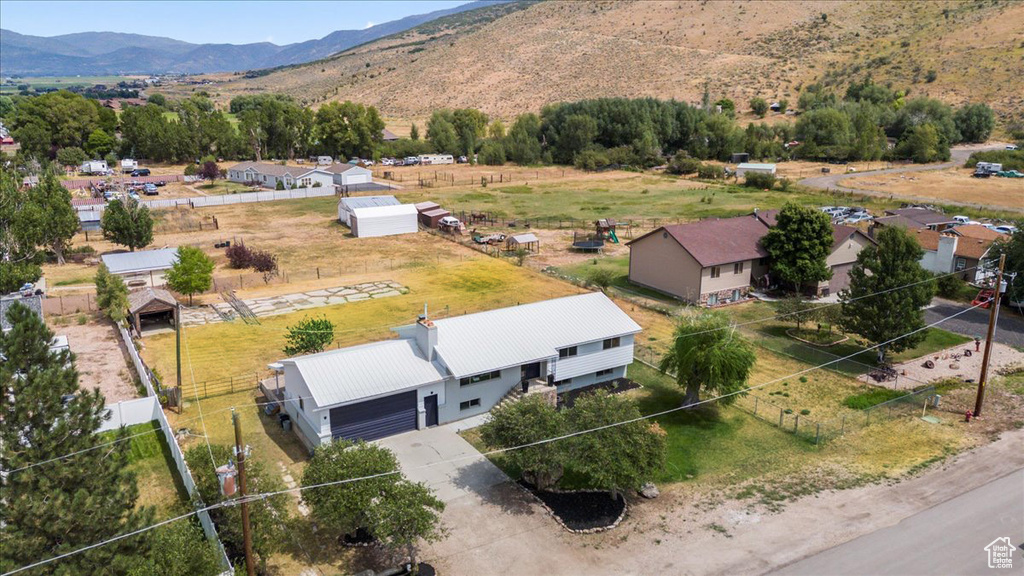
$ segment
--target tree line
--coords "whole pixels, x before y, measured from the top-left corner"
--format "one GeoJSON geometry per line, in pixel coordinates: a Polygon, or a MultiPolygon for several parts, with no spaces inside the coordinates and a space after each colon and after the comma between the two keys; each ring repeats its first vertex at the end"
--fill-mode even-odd
{"type": "MultiPolygon", "coordinates": [[[[7,99],[1,111],[26,155],[73,165],[87,156],[141,157],[157,161],[185,162],[211,156],[235,160],[293,159],[313,155],[371,158],[439,153],[461,156],[487,164],[564,164],[591,170],[613,165],[643,168],[659,165],[674,154],[700,160],[729,160],[733,153],[744,152],[756,159],[867,160],[887,159],[926,162],[949,159],[949,147],[960,142],[982,142],[990,136],[995,123],[994,113],[986,104],[970,103],[957,109],[928,97],[909,98],[907,93],[866,79],[851,84],[841,96],[819,84],[808,85],[799,96],[797,122],[752,122],[742,129],[736,121],[736,104],[726,97],[713,102],[706,92],[701,105],[651,98],[602,98],[547,105],[538,113],[519,114],[509,126],[472,108],[437,110],[428,118],[422,140],[415,124],[409,138],[383,142],[384,123],[376,107],[350,102],[331,102],[314,111],[288,96],[276,94],[242,95],[231,100],[227,111],[218,110],[205,92],[175,102],[155,93],[145,106],[125,108],[119,116],[95,101],[67,91],[7,99]]],[[[754,97],[749,106],[760,117],[767,115],[768,101],[754,97]]]]}

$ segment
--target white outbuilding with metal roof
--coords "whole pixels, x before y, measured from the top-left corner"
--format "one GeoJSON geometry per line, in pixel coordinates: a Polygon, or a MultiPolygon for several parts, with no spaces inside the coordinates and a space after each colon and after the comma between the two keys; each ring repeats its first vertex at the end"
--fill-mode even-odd
{"type": "Polygon", "coordinates": [[[361,238],[374,237],[414,233],[418,231],[418,212],[413,204],[401,204],[385,206],[375,206],[353,209],[349,217],[349,225],[354,236],[361,238]]]}
{"type": "Polygon", "coordinates": [[[641,328],[603,293],[590,293],[434,321],[424,318],[412,325],[396,328],[397,339],[283,360],[270,366],[284,377],[283,407],[297,425],[301,438],[311,447],[335,438],[370,440],[482,414],[498,404],[511,390],[529,382],[561,393],[624,377],[633,357],[634,338],[641,328]]]}
{"type": "Polygon", "coordinates": [[[401,205],[401,203],[394,195],[378,195],[374,196],[344,197],[340,199],[338,205],[338,217],[339,221],[347,226],[350,226],[350,217],[353,210],[360,208],[401,205]]]}
{"type": "Polygon", "coordinates": [[[122,277],[130,287],[151,286],[159,286],[165,284],[164,272],[172,267],[177,261],[177,248],[162,248],[164,249],[147,250],[110,254],[106,254],[101,257],[103,262],[111,273],[122,277]]]}
{"type": "Polygon", "coordinates": [[[776,175],[776,165],[769,163],[742,163],[737,166],[736,173],[737,177],[742,177],[747,173],[758,173],[776,175]]]}

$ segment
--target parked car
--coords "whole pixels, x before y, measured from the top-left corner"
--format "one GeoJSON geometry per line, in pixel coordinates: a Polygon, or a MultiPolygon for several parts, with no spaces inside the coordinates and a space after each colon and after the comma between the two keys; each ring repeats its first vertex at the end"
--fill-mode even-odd
{"type": "Polygon", "coordinates": [[[135,192],[129,192],[129,197],[134,200],[136,200],[136,201],[140,199],[140,196],[135,192]]]}
{"type": "Polygon", "coordinates": [[[870,214],[864,213],[857,213],[847,217],[844,221],[844,223],[849,224],[855,224],[861,222],[873,220],[873,218],[870,214]]]}
{"type": "Polygon", "coordinates": [[[458,228],[460,226],[460,222],[457,218],[450,216],[443,216],[439,221],[439,225],[441,226],[458,228]]]}
{"type": "Polygon", "coordinates": [[[167,182],[162,180],[160,181],[155,182],[155,186],[160,187],[166,186],[167,184],[167,182]]]}
{"type": "Polygon", "coordinates": [[[395,162],[396,161],[392,158],[382,158],[381,161],[381,165],[386,166],[393,166],[395,162]]]}
{"type": "Polygon", "coordinates": [[[1005,149],[1007,150],[1014,151],[1019,149],[1020,148],[1016,145],[1012,144],[1008,145],[1006,145],[1005,149]]]}
{"type": "Polygon", "coordinates": [[[1016,226],[1008,225],[1001,225],[993,227],[993,230],[1002,234],[1012,235],[1017,233],[1018,229],[1016,226]]]}
{"type": "Polygon", "coordinates": [[[468,163],[468,159],[467,156],[459,156],[457,159],[457,163],[468,163]]]}
{"type": "Polygon", "coordinates": [[[393,163],[394,166],[404,166],[405,164],[405,160],[400,158],[394,160],[393,163]]]}
{"type": "Polygon", "coordinates": [[[143,168],[132,171],[131,176],[134,177],[147,176],[151,175],[150,169],[143,168]]]}
{"type": "Polygon", "coordinates": [[[420,162],[418,157],[414,156],[410,156],[405,158],[405,165],[418,165],[420,162]]]}
{"type": "Polygon", "coordinates": [[[371,159],[362,159],[360,162],[365,166],[369,167],[374,166],[375,162],[371,159]]]}
{"type": "Polygon", "coordinates": [[[158,195],[158,190],[156,185],[151,183],[146,183],[143,189],[143,193],[146,195],[158,195]]]}

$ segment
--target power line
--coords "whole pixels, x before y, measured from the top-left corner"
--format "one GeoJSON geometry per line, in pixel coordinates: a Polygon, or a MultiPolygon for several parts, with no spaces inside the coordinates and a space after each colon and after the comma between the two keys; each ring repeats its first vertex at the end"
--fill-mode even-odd
{"type": "MultiPolygon", "coordinates": [[[[798,371],[794,373],[712,398],[623,421],[608,424],[516,446],[496,449],[411,467],[405,470],[415,470],[467,460],[473,460],[515,450],[525,449],[661,416],[739,395],[814,371],[853,357],[867,351],[881,347],[933,327],[984,305],[986,301],[960,311],[935,322],[849,355],[798,371]]],[[[37,567],[110,543],[148,531],[175,521],[183,519],[203,511],[240,504],[244,499],[238,498],[201,508],[186,514],[122,535],[10,571],[1,576],[6,576],[37,567]]],[[[373,479],[403,473],[400,469],[392,471],[360,477],[249,495],[243,501],[250,502],[266,499],[273,496],[373,479]]]]}
{"type": "Polygon", "coordinates": [[[212,452],[212,448],[209,441],[209,434],[206,427],[201,404],[198,393],[198,389],[195,385],[195,376],[188,344],[188,339],[185,335],[186,331],[182,327],[181,331],[185,345],[193,387],[200,421],[203,428],[203,433],[213,469],[217,470],[217,464],[212,452]]]}

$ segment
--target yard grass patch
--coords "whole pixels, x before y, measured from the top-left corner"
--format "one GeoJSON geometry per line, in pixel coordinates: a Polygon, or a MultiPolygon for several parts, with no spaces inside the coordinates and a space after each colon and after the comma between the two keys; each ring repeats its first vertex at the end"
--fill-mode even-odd
{"type": "Polygon", "coordinates": [[[871,389],[848,396],[842,401],[843,405],[854,410],[864,410],[876,405],[898,398],[907,394],[905,391],[872,387],[871,389]]]}
{"type": "MultiPolygon", "coordinates": [[[[189,501],[189,497],[178,474],[169,448],[157,421],[127,427],[126,435],[142,434],[129,440],[129,467],[136,475],[136,480],[139,491],[138,506],[152,506],[156,508],[158,518],[166,518],[182,504],[189,501]]],[[[116,439],[117,432],[109,432],[104,435],[104,442],[116,439]]]]}

